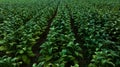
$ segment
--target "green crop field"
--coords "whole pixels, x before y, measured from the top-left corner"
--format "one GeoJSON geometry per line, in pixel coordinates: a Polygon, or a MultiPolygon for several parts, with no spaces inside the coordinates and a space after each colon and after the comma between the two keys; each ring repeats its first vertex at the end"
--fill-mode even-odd
{"type": "Polygon", "coordinates": [[[10,3],[8,4],[15,3],[28,3],[38,1],[36,0],[0,0],[0,3],[10,3]]]}
{"type": "Polygon", "coordinates": [[[119,67],[120,65],[120,0],[0,0],[0,67],[119,67]]]}

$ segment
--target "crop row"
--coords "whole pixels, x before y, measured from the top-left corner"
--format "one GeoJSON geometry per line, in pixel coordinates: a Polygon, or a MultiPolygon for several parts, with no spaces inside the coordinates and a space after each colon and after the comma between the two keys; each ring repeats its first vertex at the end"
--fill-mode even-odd
{"type": "Polygon", "coordinates": [[[84,63],[83,66],[98,67],[110,67],[108,66],[118,67],[120,65],[119,61],[120,63],[119,43],[120,45],[120,26],[119,28],[120,22],[120,16],[119,7],[120,5],[115,2],[112,3],[108,1],[106,2],[100,3],[92,1],[89,2],[81,1],[80,0],[81,4],[77,4],[80,2],[76,1],[77,2],[71,0],[71,4],[70,5],[70,1],[67,7],[69,7],[70,14],[72,19],[71,22],[73,30],[74,34],[75,33],[77,41],[81,46],[84,59],[81,63],[84,63]],[[104,8],[103,6],[102,4],[104,4],[104,8]],[[82,6],[85,5],[84,7],[82,6]],[[112,6],[113,5],[115,6],[112,6]]]}
{"type": "Polygon", "coordinates": [[[119,0],[67,0],[36,0],[31,3],[10,3],[12,4],[5,3],[1,3],[0,6],[0,67],[119,67],[120,65],[120,4],[119,0]]]}
{"type": "Polygon", "coordinates": [[[6,67],[6,64],[4,63],[8,62],[9,63],[8,66],[9,67],[12,65],[19,65],[19,63],[21,64],[25,63],[23,64],[30,64],[31,62],[30,58],[35,56],[35,55],[32,50],[32,48],[36,43],[39,38],[40,38],[39,36],[44,32],[47,27],[48,23],[48,21],[52,16],[55,10],[54,10],[56,7],[57,3],[56,2],[54,3],[49,4],[49,8],[48,6],[45,8],[41,10],[38,9],[40,9],[45,6],[41,6],[40,8],[35,8],[36,9],[32,8],[32,11],[31,9],[30,11],[28,7],[20,7],[16,8],[20,10],[17,10],[11,7],[10,10],[6,10],[8,14],[2,14],[6,17],[5,18],[2,23],[0,23],[0,53],[1,53],[0,56],[4,58],[0,60],[2,61],[1,65],[2,67],[6,67]],[[10,63],[9,61],[10,59],[5,61],[3,60],[6,59],[10,57],[14,57],[12,59],[13,59],[15,63],[10,63]],[[37,9],[37,14],[35,13],[36,11],[37,9]],[[26,21],[25,21],[26,19],[28,20],[26,21]],[[26,18],[30,18],[28,19],[26,18]],[[20,12],[21,11],[23,12],[20,12]]]}
{"type": "Polygon", "coordinates": [[[39,65],[38,63],[37,67],[51,67],[49,66],[56,67],[65,67],[76,66],[74,65],[79,66],[79,62],[82,57],[81,50],[81,48],[80,48],[78,43],[74,43],[75,37],[74,39],[74,35],[71,30],[70,21],[70,16],[69,16],[67,11],[63,3],[61,1],[62,5],[61,3],[60,6],[59,6],[57,15],[53,21],[51,26],[50,29],[48,36],[47,34],[47,39],[45,43],[44,43],[39,47],[41,47],[39,59],[38,62],[39,60],[39,65]]]}

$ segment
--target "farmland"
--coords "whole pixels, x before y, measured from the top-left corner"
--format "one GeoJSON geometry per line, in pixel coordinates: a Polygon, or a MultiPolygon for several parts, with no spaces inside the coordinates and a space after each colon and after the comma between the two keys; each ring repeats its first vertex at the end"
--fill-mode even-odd
{"type": "Polygon", "coordinates": [[[120,65],[120,0],[0,0],[0,67],[119,67],[120,65]]]}

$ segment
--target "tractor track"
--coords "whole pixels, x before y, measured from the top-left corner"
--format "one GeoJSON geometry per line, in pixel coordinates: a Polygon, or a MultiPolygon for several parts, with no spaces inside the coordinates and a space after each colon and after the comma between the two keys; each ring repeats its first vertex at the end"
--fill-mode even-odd
{"type": "Polygon", "coordinates": [[[31,61],[30,65],[26,64],[25,63],[20,66],[21,67],[32,67],[33,62],[34,63],[38,63],[38,61],[37,61],[40,55],[39,50],[40,52],[40,45],[44,43],[46,41],[47,35],[49,32],[51,24],[57,13],[57,8],[56,8],[54,13],[51,18],[47,21],[48,23],[47,27],[43,33],[38,37],[40,37],[37,41],[36,39],[37,42],[36,43],[32,48],[32,50],[35,55],[34,57],[31,57],[30,61],[31,59],[31,61]]]}
{"type": "MultiPolygon", "coordinates": [[[[39,50],[40,52],[40,45],[44,43],[46,41],[47,37],[47,36],[49,33],[51,24],[53,20],[57,14],[58,10],[58,7],[60,3],[59,1],[58,4],[54,12],[54,13],[51,18],[47,21],[48,23],[47,27],[43,33],[39,36],[41,38],[39,39],[38,39],[36,44],[32,47],[33,52],[35,55],[35,57],[32,57],[31,60],[32,60],[31,64],[35,63],[38,63],[38,59],[40,55],[39,50]]],[[[30,67],[29,65],[28,67],[30,67]]],[[[31,65],[31,66],[32,66],[33,65],[31,65]]]]}

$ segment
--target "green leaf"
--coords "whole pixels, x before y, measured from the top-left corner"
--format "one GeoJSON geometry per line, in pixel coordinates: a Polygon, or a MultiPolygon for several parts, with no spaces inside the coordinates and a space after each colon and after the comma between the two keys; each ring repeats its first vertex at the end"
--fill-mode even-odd
{"type": "Polygon", "coordinates": [[[24,50],[20,50],[19,53],[22,54],[24,53],[24,50]]]}
{"type": "Polygon", "coordinates": [[[63,49],[61,53],[62,56],[66,55],[67,51],[66,49],[63,49]]]}
{"type": "Polygon", "coordinates": [[[4,46],[0,46],[0,51],[4,51],[8,49],[4,46]]]}
{"type": "Polygon", "coordinates": [[[73,66],[70,67],[79,67],[79,65],[77,64],[76,64],[73,66]]]}
{"type": "Polygon", "coordinates": [[[111,62],[106,62],[109,64],[113,66],[114,67],[115,67],[115,64],[111,62]]]}
{"type": "Polygon", "coordinates": [[[22,59],[25,63],[29,64],[30,63],[30,59],[25,55],[22,55],[22,59]]]}
{"type": "Polygon", "coordinates": [[[5,40],[0,40],[0,45],[4,44],[5,42],[5,40]]]}
{"type": "Polygon", "coordinates": [[[33,57],[36,55],[31,51],[27,51],[28,55],[28,56],[33,57]]]}
{"type": "Polygon", "coordinates": [[[46,61],[48,61],[52,59],[52,56],[46,56],[46,61]]]}
{"type": "Polygon", "coordinates": [[[87,66],[90,67],[98,67],[94,64],[91,63],[87,66]]]}

